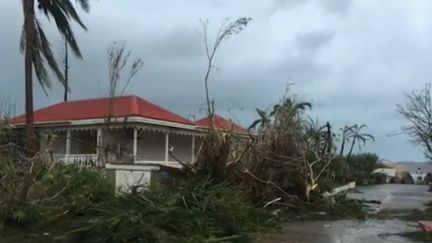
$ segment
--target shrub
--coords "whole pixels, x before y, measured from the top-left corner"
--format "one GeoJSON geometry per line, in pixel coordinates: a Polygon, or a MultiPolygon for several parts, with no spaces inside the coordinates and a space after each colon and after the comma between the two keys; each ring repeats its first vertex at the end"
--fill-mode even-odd
{"type": "Polygon", "coordinates": [[[348,160],[347,158],[348,172],[349,170],[347,177],[351,180],[358,181],[356,182],[361,182],[362,179],[366,179],[369,178],[374,169],[376,169],[379,164],[378,163],[378,157],[376,154],[366,153],[362,153],[364,154],[360,154],[352,155],[348,160]]]}
{"type": "MultiPolygon", "coordinates": [[[[74,167],[58,164],[50,168],[45,167],[37,174],[28,194],[27,200],[23,201],[13,195],[8,195],[14,190],[6,191],[2,191],[2,199],[8,199],[0,204],[0,218],[8,225],[13,224],[30,227],[42,227],[46,224],[59,223],[64,219],[81,215],[87,213],[88,209],[95,204],[113,196],[113,189],[103,174],[99,171],[92,171],[88,169],[74,167]]],[[[12,189],[15,186],[11,185],[12,189]]]]}

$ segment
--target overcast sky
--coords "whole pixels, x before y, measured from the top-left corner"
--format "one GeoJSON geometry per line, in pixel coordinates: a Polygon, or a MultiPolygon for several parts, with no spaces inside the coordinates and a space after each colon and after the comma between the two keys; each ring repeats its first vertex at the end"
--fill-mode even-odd
{"type": "MultiPolygon", "coordinates": [[[[424,160],[420,150],[409,142],[406,136],[387,136],[399,129],[404,122],[395,112],[396,104],[404,102],[404,93],[420,88],[431,79],[432,67],[432,0],[313,0],[184,0],[180,1],[114,0],[91,1],[91,12],[81,16],[88,28],[87,32],[76,29],[76,34],[84,56],[83,60],[72,60],[70,75],[72,91],[71,99],[103,97],[107,92],[107,66],[106,49],[109,43],[115,40],[125,40],[134,57],[142,57],[145,62],[144,67],[130,85],[127,93],[143,97],[186,117],[194,116],[198,118],[204,114],[200,110],[205,104],[203,81],[206,63],[200,19],[209,19],[209,33],[215,33],[225,18],[250,17],[254,19],[244,32],[224,43],[216,57],[216,66],[221,69],[211,76],[211,95],[215,98],[218,114],[231,117],[246,127],[256,118],[255,108],[265,109],[278,101],[289,83],[294,83],[290,93],[314,104],[311,116],[323,122],[329,121],[337,128],[347,124],[368,124],[368,131],[376,136],[376,142],[368,144],[363,150],[378,153],[380,157],[395,161],[404,160],[424,160]]],[[[19,39],[22,23],[21,0],[0,0],[0,94],[16,97],[17,113],[22,113],[24,101],[23,58],[19,51],[19,39]]],[[[55,84],[47,98],[39,87],[35,84],[35,106],[38,108],[62,101],[62,88],[55,84]]],[[[61,42],[51,22],[44,22],[44,26],[50,33],[53,46],[60,50],[61,42]]]]}

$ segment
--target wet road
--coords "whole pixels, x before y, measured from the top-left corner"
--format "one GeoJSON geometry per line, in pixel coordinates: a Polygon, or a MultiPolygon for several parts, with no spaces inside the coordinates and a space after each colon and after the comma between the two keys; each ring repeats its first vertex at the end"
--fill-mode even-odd
{"type": "Polygon", "coordinates": [[[432,193],[428,192],[428,186],[422,185],[412,185],[390,184],[383,185],[377,185],[364,187],[360,187],[354,192],[348,194],[348,198],[380,201],[382,205],[378,205],[377,210],[378,211],[385,209],[396,210],[411,209],[415,209],[424,210],[425,208],[424,204],[432,201],[432,193]]]}
{"type": "MultiPolygon", "coordinates": [[[[257,243],[293,243],[297,242],[318,243],[355,243],[359,242],[376,243],[409,243],[413,241],[397,235],[399,233],[408,232],[418,230],[416,222],[406,222],[398,220],[385,220],[370,219],[366,220],[310,221],[294,222],[285,224],[282,229],[281,233],[271,235],[263,239],[258,240],[257,243]]],[[[374,213],[384,210],[424,209],[424,203],[432,201],[432,193],[427,192],[428,186],[408,185],[399,185],[387,184],[382,185],[363,187],[358,188],[357,192],[348,194],[352,198],[381,201],[381,205],[379,204],[372,205],[374,213]]]]}

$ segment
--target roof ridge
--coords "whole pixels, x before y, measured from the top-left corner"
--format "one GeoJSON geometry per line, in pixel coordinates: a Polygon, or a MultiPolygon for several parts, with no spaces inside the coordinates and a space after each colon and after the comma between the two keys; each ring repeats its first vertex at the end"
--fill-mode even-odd
{"type": "MultiPolygon", "coordinates": [[[[115,107],[112,112],[114,116],[118,117],[127,116],[136,116],[164,121],[193,125],[195,123],[187,118],[168,109],[135,95],[125,95],[127,96],[105,97],[77,100],[66,102],[61,102],[35,110],[35,121],[40,122],[57,121],[70,120],[89,119],[102,118],[107,116],[106,105],[112,100],[115,107]]],[[[13,120],[17,123],[23,123],[25,114],[14,117],[13,120]]]]}
{"type": "Polygon", "coordinates": [[[167,112],[178,116],[192,123],[194,123],[194,122],[176,113],[153,102],[147,99],[145,99],[141,97],[136,96],[137,99],[152,105],[159,109],[163,110],[167,112]]]}
{"type": "Polygon", "coordinates": [[[117,96],[111,97],[107,96],[94,98],[88,98],[72,100],[58,102],[47,106],[39,109],[43,109],[58,105],[62,104],[79,103],[79,102],[92,101],[105,100],[113,98],[114,99],[124,98],[131,97],[138,97],[135,95],[120,95],[122,96],[117,96]]]}

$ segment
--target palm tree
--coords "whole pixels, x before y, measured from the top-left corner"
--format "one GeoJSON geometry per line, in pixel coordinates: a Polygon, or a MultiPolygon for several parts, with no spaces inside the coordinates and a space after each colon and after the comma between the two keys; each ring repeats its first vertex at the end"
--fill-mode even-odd
{"type": "Polygon", "coordinates": [[[249,127],[248,130],[254,129],[259,125],[260,127],[266,125],[264,124],[268,124],[271,120],[270,119],[272,115],[271,113],[269,114],[265,111],[264,110],[256,109],[257,112],[259,116],[259,118],[254,121],[249,127]]]}
{"type": "Polygon", "coordinates": [[[273,106],[273,109],[268,114],[267,111],[256,109],[257,112],[259,116],[259,119],[257,119],[249,126],[248,130],[254,129],[259,125],[261,127],[271,122],[271,118],[275,116],[284,110],[287,111],[292,111],[296,113],[299,111],[303,111],[307,109],[307,108],[311,109],[312,107],[311,103],[307,102],[304,102],[296,103],[292,100],[290,98],[286,98],[281,104],[277,104],[273,106]]]}
{"type": "Polygon", "coordinates": [[[349,126],[345,125],[344,128],[341,129],[342,133],[342,139],[340,151],[339,155],[342,156],[343,156],[344,151],[345,147],[345,145],[348,141],[349,143],[349,138],[350,138],[353,131],[352,126],[349,126]]]}
{"type": "MultiPolygon", "coordinates": [[[[64,77],[54,56],[49,42],[45,33],[35,13],[35,5],[37,2],[37,8],[49,19],[53,18],[57,28],[68,44],[73,52],[77,57],[82,58],[82,56],[70,24],[71,21],[78,23],[83,29],[87,29],[84,25],[70,0],[53,1],[51,0],[22,0],[24,19],[24,24],[21,39],[21,50],[24,54],[25,70],[25,101],[26,123],[26,131],[27,143],[30,149],[34,149],[35,143],[33,112],[33,70],[36,75],[38,81],[45,93],[47,89],[51,88],[51,81],[48,72],[47,66],[55,75],[60,82],[65,85],[64,77]]],[[[88,0],[76,0],[84,11],[89,11],[89,6],[88,0]]]]}
{"type": "Polygon", "coordinates": [[[347,157],[349,159],[352,154],[354,146],[356,142],[356,141],[360,141],[365,145],[368,140],[373,141],[375,140],[374,136],[371,135],[367,133],[361,133],[361,131],[363,128],[367,128],[368,127],[364,124],[359,126],[359,125],[356,124],[351,127],[352,131],[352,134],[351,132],[350,137],[352,140],[351,147],[347,157]]]}
{"type": "Polygon", "coordinates": [[[305,111],[308,107],[308,109],[312,109],[312,104],[309,102],[301,102],[297,103],[291,99],[289,98],[288,98],[283,102],[282,106],[285,107],[289,107],[293,108],[293,110],[297,111],[302,110],[300,111],[305,111]]]}
{"type": "Polygon", "coordinates": [[[325,141],[325,137],[323,136],[325,127],[320,125],[318,119],[314,120],[313,119],[309,117],[308,121],[307,121],[305,134],[308,141],[310,147],[318,154],[321,149],[324,145],[325,141]]]}
{"type": "Polygon", "coordinates": [[[308,121],[307,121],[305,134],[309,144],[313,150],[317,155],[324,156],[326,153],[329,154],[333,148],[334,133],[332,131],[331,126],[329,122],[321,126],[318,120],[319,119],[313,120],[310,116],[308,121]]]}

